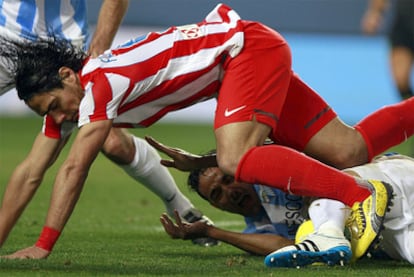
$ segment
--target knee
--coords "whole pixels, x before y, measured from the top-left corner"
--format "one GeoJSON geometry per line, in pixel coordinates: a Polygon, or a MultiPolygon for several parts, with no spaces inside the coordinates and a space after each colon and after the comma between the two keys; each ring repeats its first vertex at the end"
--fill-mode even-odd
{"type": "Polygon", "coordinates": [[[122,132],[116,131],[111,131],[106,140],[102,148],[102,153],[108,158],[112,161],[118,164],[127,164],[131,163],[134,157],[135,152],[133,143],[131,137],[127,134],[122,132]]]}
{"type": "Polygon", "coordinates": [[[330,159],[329,164],[334,167],[340,169],[350,168],[351,167],[360,165],[365,163],[368,162],[367,153],[363,148],[359,147],[355,147],[351,146],[352,147],[345,147],[340,150],[342,151],[335,151],[331,154],[331,158],[330,159]]]}
{"type": "Polygon", "coordinates": [[[224,154],[225,155],[220,155],[218,152],[216,157],[218,165],[218,166],[224,173],[229,175],[234,176],[237,170],[238,164],[240,159],[239,158],[224,154]]]}
{"type": "Polygon", "coordinates": [[[339,169],[342,169],[367,163],[369,158],[369,150],[364,137],[363,128],[359,127],[355,128],[345,126],[342,122],[338,121],[332,123],[327,130],[320,132],[311,139],[304,151],[306,154],[324,163],[339,169]],[[332,125],[332,124],[336,124],[336,126],[332,125]]]}
{"type": "Polygon", "coordinates": [[[332,153],[330,162],[329,163],[336,168],[341,169],[343,169],[349,167],[348,165],[353,163],[354,162],[350,162],[354,159],[350,152],[345,149],[343,150],[345,151],[341,151],[334,153],[332,153]]]}

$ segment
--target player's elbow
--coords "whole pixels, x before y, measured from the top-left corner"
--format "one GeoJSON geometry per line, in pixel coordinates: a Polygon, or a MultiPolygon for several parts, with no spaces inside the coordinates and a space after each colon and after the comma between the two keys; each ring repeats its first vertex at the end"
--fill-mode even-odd
{"type": "Polygon", "coordinates": [[[230,155],[217,155],[216,159],[219,167],[224,173],[229,175],[234,176],[237,170],[237,168],[239,160],[238,158],[229,156],[230,155]]]}

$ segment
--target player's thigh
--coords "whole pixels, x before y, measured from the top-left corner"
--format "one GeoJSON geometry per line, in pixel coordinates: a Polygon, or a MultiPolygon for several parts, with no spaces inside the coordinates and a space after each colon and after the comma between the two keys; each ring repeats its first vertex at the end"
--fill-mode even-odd
{"type": "Polygon", "coordinates": [[[304,82],[295,74],[293,74],[289,84],[287,95],[283,109],[279,119],[277,127],[272,134],[272,138],[279,144],[293,148],[299,151],[303,151],[312,137],[313,137],[325,126],[332,120],[337,117],[336,113],[320,95],[304,82]]]}
{"type": "Polygon", "coordinates": [[[312,137],[306,146],[304,152],[309,155],[327,164],[340,168],[350,167],[364,163],[367,159],[367,151],[364,139],[354,128],[346,124],[336,117],[327,124],[318,132],[312,137]]]}
{"type": "Polygon", "coordinates": [[[290,81],[292,75],[291,62],[291,54],[290,49],[285,41],[279,34],[260,24],[254,23],[246,23],[245,30],[245,44],[242,52],[237,56],[226,61],[224,67],[225,71],[218,95],[215,115],[214,128],[217,129],[224,125],[236,122],[242,122],[254,120],[270,126],[272,129],[276,129],[280,114],[283,108],[290,81]]]}

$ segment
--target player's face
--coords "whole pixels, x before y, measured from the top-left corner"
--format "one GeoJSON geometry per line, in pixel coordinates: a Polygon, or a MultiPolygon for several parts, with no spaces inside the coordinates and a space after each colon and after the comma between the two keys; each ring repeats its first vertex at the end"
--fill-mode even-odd
{"type": "Polygon", "coordinates": [[[78,118],[78,114],[79,106],[81,99],[70,93],[68,93],[63,89],[57,89],[50,92],[41,93],[34,96],[26,102],[29,107],[38,114],[42,116],[49,115],[58,124],[62,124],[64,121],[77,122],[78,118]]]}
{"type": "Polygon", "coordinates": [[[78,122],[78,116],[80,103],[84,95],[82,88],[79,83],[76,75],[67,75],[63,80],[63,88],[54,89],[50,91],[37,94],[25,102],[33,111],[42,116],[49,115],[58,124],[65,122],[63,121],[78,122]]]}
{"type": "Polygon", "coordinates": [[[234,181],[233,177],[226,175],[217,167],[209,168],[202,174],[200,174],[199,185],[199,190],[200,194],[207,198],[212,205],[220,209],[246,216],[254,216],[260,211],[261,207],[260,201],[252,185],[234,181]]]}

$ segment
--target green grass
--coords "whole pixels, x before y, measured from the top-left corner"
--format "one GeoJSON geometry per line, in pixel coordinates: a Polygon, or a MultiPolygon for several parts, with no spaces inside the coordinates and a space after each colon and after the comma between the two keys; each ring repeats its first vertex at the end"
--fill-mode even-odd
{"type": "MultiPolygon", "coordinates": [[[[21,261],[0,260],[0,276],[155,276],[298,276],[365,276],[369,275],[384,276],[408,276],[412,274],[412,266],[404,262],[364,260],[354,265],[345,267],[310,267],[298,270],[294,269],[269,269],[264,266],[262,257],[251,256],[235,248],[225,244],[210,248],[203,248],[186,241],[172,240],[165,234],[159,221],[159,217],[163,210],[162,202],[141,185],[136,183],[105,158],[100,155],[92,168],[83,192],[74,212],[51,256],[47,260],[33,261],[29,260],[21,261]]],[[[40,129],[41,118],[2,118],[0,121],[0,191],[2,195],[13,168],[26,156],[34,137],[40,129]]],[[[18,249],[32,245],[37,238],[42,227],[49,201],[54,175],[67,152],[65,150],[55,166],[51,168],[39,190],[0,251],[0,255],[11,253],[18,249]]],[[[147,129],[136,129],[131,131],[140,136],[151,135],[162,142],[189,150],[196,153],[202,153],[214,148],[214,138],[211,126],[159,124],[147,129]]],[[[199,198],[194,192],[190,192],[185,184],[186,175],[175,170],[171,170],[180,188],[192,201],[198,207],[214,220],[218,226],[236,231],[244,229],[242,217],[217,210],[199,198]]],[[[407,142],[392,150],[407,154],[411,153],[411,142],[407,142]]]]}

